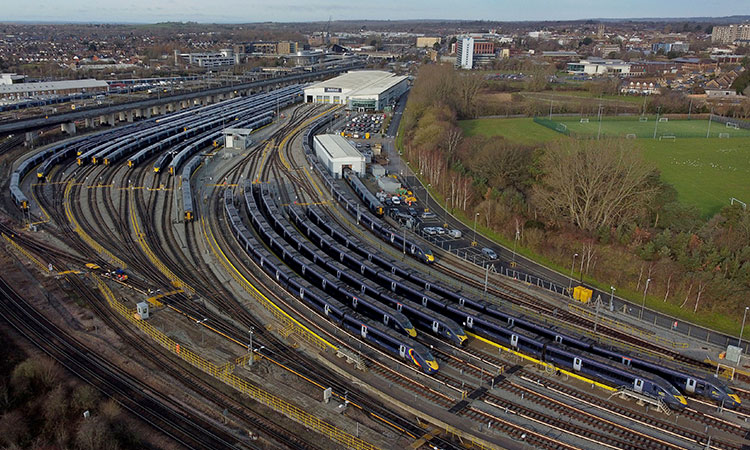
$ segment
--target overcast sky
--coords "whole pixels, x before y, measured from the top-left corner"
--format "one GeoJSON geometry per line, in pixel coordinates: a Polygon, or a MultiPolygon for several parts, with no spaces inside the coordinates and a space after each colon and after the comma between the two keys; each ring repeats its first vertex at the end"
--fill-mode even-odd
{"type": "Polygon", "coordinates": [[[587,18],[679,17],[718,16],[750,14],[747,0],[490,0],[473,0],[466,2],[449,0],[205,0],[0,0],[0,21],[148,22],[183,21],[239,23],[266,21],[327,21],[330,15],[334,20],[357,19],[475,19],[506,21],[527,20],[563,20],[587,18]]]}

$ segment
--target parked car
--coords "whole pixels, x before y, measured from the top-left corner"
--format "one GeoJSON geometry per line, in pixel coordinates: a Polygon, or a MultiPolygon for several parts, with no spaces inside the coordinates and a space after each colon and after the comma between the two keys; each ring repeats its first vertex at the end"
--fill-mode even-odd
{"type": "Polygon", "coordinates": [[[397,196],[393,196],[391,199],[392,203],[397,206],[401,204],[401,201],[399,197],[397,196]]]}
{"type": "Polygon", "coordinates": [[[424,212],[421,214],[421,218],[424,219],[432,219],[436,217],[437,216],[433,213],[428,211],[429,212],[424,212]]]}
{"type": "Polygon", "coordinates": [[[424,233],[428,235],[433,236],[437,234],[435,227],[426,227],[424,228],[423,229],[424,233]]]}
{"type": "Polygon", "coordinates": [[[498,256],[495,252],[495,251],[490,248],[484,247],[481,251],[488,259],[493,260],[497,260],[498,256]]]}
{"type": "Polygon", "coordinates": [[[462,234],[462,233],[460,230],[456,229],[451,229],[448,231],[448,235],[456,239],[461,238],[462,234]]]}

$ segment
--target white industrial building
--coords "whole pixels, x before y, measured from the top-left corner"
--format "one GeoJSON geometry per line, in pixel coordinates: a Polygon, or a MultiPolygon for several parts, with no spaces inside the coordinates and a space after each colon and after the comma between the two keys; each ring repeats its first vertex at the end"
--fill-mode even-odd
{"type": "Polygon", "coordinates": [[[567,64],[567,72],[573,74],[600,75],[606,74],[628,75],[630,72],[631,63],[620,60],[600,59],[589,58],[591,59],[575,62],[571,62],[567,64]]]}
{"type": "Polygon", "coordinates": [[[341,178],[343,169],[348,168],[360,176],[364,175],[366,169],[364,156],[342,136],[338,135],[327,134],[314,136],[313,145],[314,149],[318,158],[331,174],[335,178],[341,178]]]}
{"type": "Polygon", "coordinates": [[[352,71],[334,78],[317,83],[304,89],[305,102],[312,103],[346,104],[348,109],[361,111],[374,110],[382,110],[391,105],[408,89],[408,76],[397,76],[391,73],[383,71],[352,71]]]}

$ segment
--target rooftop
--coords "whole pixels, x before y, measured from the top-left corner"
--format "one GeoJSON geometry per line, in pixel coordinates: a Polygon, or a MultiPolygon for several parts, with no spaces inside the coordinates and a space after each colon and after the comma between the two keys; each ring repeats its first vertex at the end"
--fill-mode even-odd
{"type": "Polygon", "coordinates": [[[337,134],[326,134],[314,136],[314,139],[318,141],[331,159],[344,158],[363,158],[360,152],[355,149],[345,138],[337,134]]]}
{"type": "Polygon", "coordinates": [[[364,95],[376,95],[388,89],[407,78],[406,76],[397,76],[389,72],[383,71],[352,71],[334,78],[317,83],[307,89],[314,89],[337,88],[343,91],[349,91],[349,96],[364,95]]]}
{"type": "Polygon", "coordinates": [[[87,79],[83,80],[71,80],[48,82],[25,83],[5,85],[0,85],[0,94],[22,93],[27,92],[63,90],[76,89],[99,88],[108,88],[108,84],[104,81],[93,79],[87,79]]]}

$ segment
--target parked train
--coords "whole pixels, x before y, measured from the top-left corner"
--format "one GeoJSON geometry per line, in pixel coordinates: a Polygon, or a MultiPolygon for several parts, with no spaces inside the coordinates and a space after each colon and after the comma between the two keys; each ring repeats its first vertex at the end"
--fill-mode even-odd
{"type": "Polygon", "coordinates": [[[324,294],[319,290],[297,276],[261,245],[243,223],[233,202],[233,197],[231,189],[226,189],[224,193],[225,210],[238,243],[244,248],[249,256],[272,278],[276,280],[291,294],[295,296],[339,327],[374,345],[384,351],[413,365],[427,374],[434,374],[440,369],[437,361],[427,348],[376,323],[370,323],[346,306],[324,294]]]}
{"type": "MultiPolygon", "coordinates": [[[[384,257],[382,253],[370,248],[333,225],[317,207],[307,207],[306,211],[313,224],[317,225],[328,236],[319,236],[309,231],[309,227],[301,226],[301,217],[294,222],[314,243],[322,242],[324,251],[332,245],[325,246],[326,237],[331,238],[342,247],[333,256],[350,266],[363,267],[359,269],[371,279],[379,279],[389,283],[394,282],[394,276],[410,282],[423,290],[411,294],[419,297],[426,306],[437,311],[442,312],[457,305],[471,310],[482,316],[492,318],[513,328],[532,332],[543,338],[566,345],[578,352],[604,357],[622,366],[625,371],[629,366],[653,374],[668,381],[679,389],[683,394],[703,397],[731,408],[739,406],[741,400],[722,381],[711,375],[698,375],[670,367],[664,362],[651,362],[645,359],[632,356],[618,349],[610,348],[579,338],[575,338],[522,317],[515,316],[499,310],[495,305],[474,299],[431,279],[416,271],[403,268],[398,261],[384,257]],[[377,265],[381,270],[364,268],[363,261],[377,265]],[[445,299],[453,303],[448,303],[438,297],[445,299]]],[[[460,323],[464,323],[467,329],[471,328],[470,324],[456,319],[460,323]]]]}
{"type": "Polygon", "coordinates": [[[346,179],[349,184],[360,199],[371,212],[377,216],[383,216],[384,212],[384,204],[370,191],[353,171],[349,169],[344,169],[343,174],[343,178],[346,179]]]}
{"type": "MultiPolygon", "coordinates": [[[[258,185],[249,185],[245,196],[253,194],[249,191],[254,190],[263,209],[268,216],[271,228],[288,242],[302,255],[289,255],[290,265],[299,264],[301,272],[310,279],[320,283],[323,290],[335,295],[341,295],[347,298],[349,289],[335,283],[341,280],[358,291],[354,298],[354,306],[358,300],[356,296],[368,296],[377,300],[388,308],[404,314],[416,325],[422,329],[450,340],[459,345],[465,344],[467,337],[462,328],[451,319],[430,311],[418,304],[379,287],[371,281],[333,260],[304,239],[284,220],[270,196],[267,183],[258,185]],[[335,279],[316,272],[318,266],[331,274],[335,279]],[[315,264],[307,264],[311,259],[315,264]]],[[[254,199],[247,199],[249,204],[254,199]]],[[[252,224],[257,225],[255,219],[252,224]]]]}
{"type": "Polygon", "coordinates": [[[349,307],[364,313],[399,332],[412,337],[417,335],[415,327],[405,314],[390,307],[381,304],[370,297],[367,293],[357,292],[348,288],[337,278],[333,278],[328,276],[318,268],[318,260],[311,261],[298,253],[294,247],[286,246],[280,235],[276,233],[263,216],[253,195],[251,186],[249,183],[245,189],[245,197],[248,213],[252,224],[258,232],[262,240],[266,242],[272,250],[276,250],[281,260],[294,269],[310,282],[321,290],[343,302],[349,307]]]}

